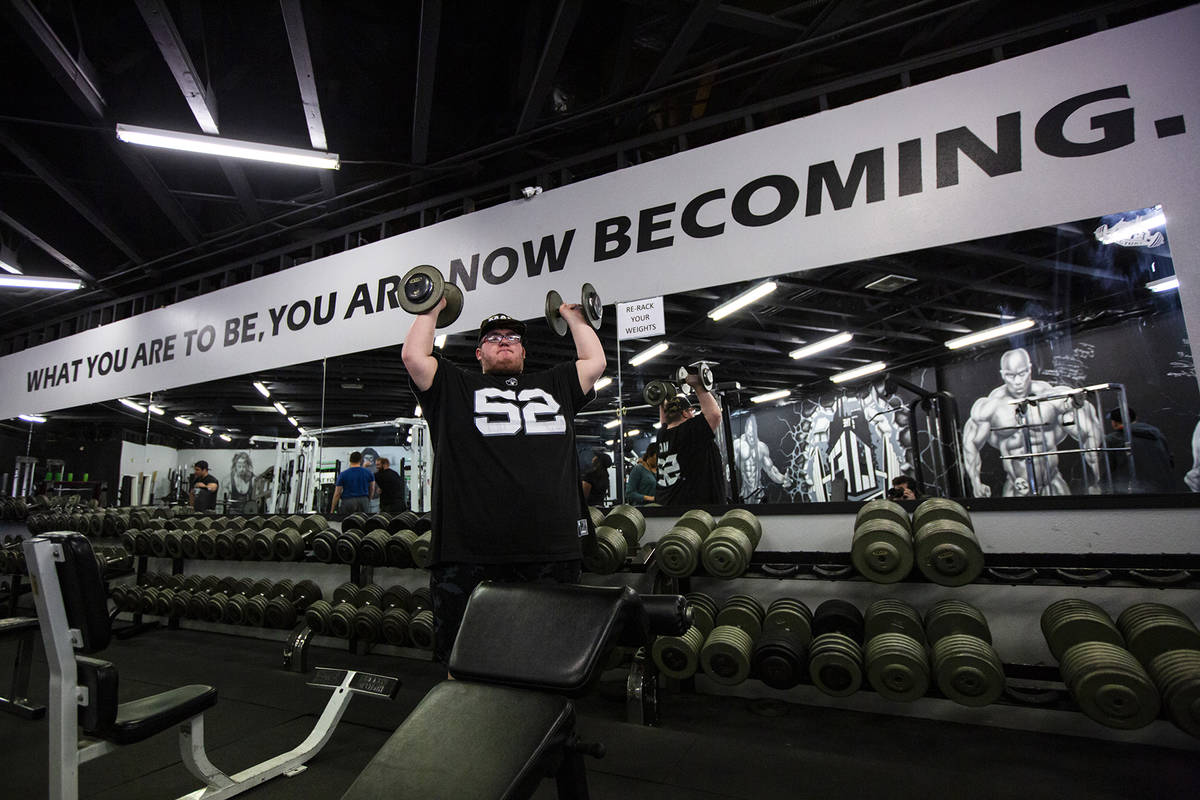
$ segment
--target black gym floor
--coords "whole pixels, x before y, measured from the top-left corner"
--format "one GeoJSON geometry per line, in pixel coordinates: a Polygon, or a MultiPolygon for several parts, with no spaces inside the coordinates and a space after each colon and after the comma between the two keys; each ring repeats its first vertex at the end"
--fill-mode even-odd
{"type": "MultiPolygon", "coordinates": [[[[622,684],[612,683],[579,702],[581,737],[606,744],[607,758],[588,761],[590,791],[596,800],[724,800],[760,798],[1001,798],[1179,798],[1200,796],[1200,753],[1093,739],[700,694],[674,694],[663,697],[661,728],[647,728],[626,723],[622,684]]],[[[102,655],[119,666],[123,700],[188,683],[216,685],[221,700],[205,717],[206,740],[213,763],[233,773],[297,745],[308,733],[328,695],[306,685],[302,675],[283,670],[281,643],[196,631],[158,629],[115,643],[102,655]]],[[[394,702],[356,696],[326,748],[297,777],[276,779],[242,796],[261,799],[337,800],[389,735],[443,674],[429,662],[375,655],[355,656],[340,650],[312,648],[311,663],[400,675],[404,684],[394,702]]],[[[181,764],[175,733],[166,733],[81,766],[80,797],[108,800],[167,799],[200,788],[181,764]]],[[[29,722],[0,713],[0,798],[46,798],[47,725],[44,720],[29,722]]],[[[445,754],[469,769],[474,742],[446,742],[445,754]]],[[[44,702],[47,670],[39,653],[30,694],[44,702]]],[[[0,686],[6,689],[14,650],[0,643],[0,686]]],[[[555,798],[553,782],[546,781],[536,798],[555,798]]]]}

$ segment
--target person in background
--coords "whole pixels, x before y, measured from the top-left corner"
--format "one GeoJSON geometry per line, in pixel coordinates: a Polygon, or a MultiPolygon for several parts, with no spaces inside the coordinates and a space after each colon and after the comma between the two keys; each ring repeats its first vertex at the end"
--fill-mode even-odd
{"type": "Polygon", "coordinates": [[[219,483],[215,476],[209,474],[209,466],[206,460],[198,460],[194,466],[194,474],[191,480],[189,495],[189,502],[193,509],[198,512],[209,511],[215,509],[217,492],[219,483]]]}
{"type": "Polygon", "coordinates": [[[892,479],[892,487],[887,493],[887,498],[894,500],[915,500],[919,498],[919,493],[915,479],[907,475],[899,475],[892,479]]]}
{"type": "Polygon", "coordinates": [[[695,414],[686,398],[678,396],[670,397],[660,405],[660,427],[657,439],[659,459],[657,500],[663,505],[692,504],[717,504],[725,501],[724,473],[715,434],[722,421],[722,411],[714,396],[704,388],[698,375],[689,373],[687,380],[697,396],[701,413],[695,414]]]}
{"type": "Polygon", "coordinates": [[[607,499],[610,487],[610,481],[608,471],[612,464],[612,457],[607,452],[597,451],[594,455],[590,468],[582,476],[581,483],[584,497],[586,502],[591,505],[603,505],[607,499]]]}
{"type": "Polygon", "coordinates": [[[380,498],[380,512],[398,513],[405,510],[405,487],[402,477],[394,470],[390,468],[390,459],[381,456],[376,462],[375,481],[375,492],[380,498]]]}
{"type": "Polygon", "coordinates": [[[656,491],[658,450],[657,442],[652,442],[647,447],[631,471],[625,487],[625,501],[633,506],[642,505],[655,502],[656,491]]]}
{"type": "MultiPolygon", "coordinates": [[[[1127,406],[1131,454],[1124,450],[1108,451],[1114,488],[1117,493],[1159,493],[1172,492],[1179,489],[1173,469],[1174,464],[1165,435],[1156,426],[1138,421],[1134,408],[1127,406]],[[1132,454],[1132,470],[1129,462],[1132,454]]],[[[1110,448],[1124,448],[1126,427],[1119,408],[1112,408],[1108,414],[1111,431],[1106,437],[1106,446],[1110,448]]]]}
{"type": "Polygon", "coordinates": [[[350,466],[339,474],[336,482],[330,510],[331,514],[336,512],[340,505],[345,514],[368,511],[369,499],[375,488],[374,475],[362,466],[363,454],[357,450],[349,455],[350,466]]]}

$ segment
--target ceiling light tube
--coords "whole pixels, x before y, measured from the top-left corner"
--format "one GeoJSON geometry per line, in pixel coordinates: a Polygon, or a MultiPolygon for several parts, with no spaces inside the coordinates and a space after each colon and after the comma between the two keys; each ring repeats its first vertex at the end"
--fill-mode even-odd
{"type": "Polygon", "coordinates": [[[20,414],[17,418],[33,423],[45,423],[48,419],[39,415],[29,414],[20,414]]]}
{"type": "Polygon", "coordinates": [[[302,427],[297,427],[297,431],[299,435],[304,436],[308,435],[306,430],[302,427]]]}
{"type": "Polygon", "coordinates": [[[1110,226],[1105,226],[1105,233],[1095,236],[1099,242],[1105,244],[1111,244],[1130,239],[1166,224],[1165,215],[1162,210],[1161,206],[1157,206],[1144,216],[1136,216],[1130,220],[1120,220],[1110,226]]]}
{"type": "Polygon", "coordinates": [[[775,281],[769,280],[749,289],[723,304],[709,311],[708,316],[715,321],[719,320],[775,291],[778,287],[775,281]]]}
{"type": "Polygon", "coordinates": [[[148,407],[148,411],[158,416],[161,416],[165,414],[164,409],[151,403],[148,407]]]}
{"type": "Polygon", "coordinates": [[[413,416],[417,418],[422,417],[423,411],[422,407],[419,404],[415,406],[413,416]]]}
{"type": "Polygon", "coordinates": [[[655,344],[630,358],[628,362],[631,366],[638,366],[652,359],[666,351],[669,346],[668,342],[663,341],[655,344]]]}
{"type": "Polygon", "coordinates": [[[288,412],[286,408],[281,402],[275,401],[273,404],[275,409],[282,415],[287,416],[288,412]]]}
{"type": "Polygon", "coordinates": [[[1014,322],[970,334],[947,341],[944,345],[951,350],[959,349],[993,339],[1005,337],[1011,334],[1026,330],[1035,326],[1036,322],[1031,318],[1024,318],[1014,322]]]}
{"type": "Polygon", "coordinates": [[[198,426],[198,430],[208,435],[212,435],[214,431],[211,427],[202,425],[198,426]]]}
{"type": "Polygon", "coordinates": [[[337,169],[341,166],[339,156],[335,153],[287,147],[205,135],[186,133],[117,123],[116,134],[119,141],[147,146],[227,157],[322,169],[337,169]]]}
{"type": "Polygon", "coordinates": [[[790,394],[790,389],[781,389],[758,395],[750,398],[753,403],[761,403],[768,402],[786,397],[790,394]]]}
{"type": "Polygon", "coordinates": [[[16,254],[12,249],[4,245],[0,245],[0,268],[9,273],[16,275],[24,274],[19,266],[16,254]]]}
{"type": "Polygon", "coordinates": [[[605,376],[596,381],[594,385],[594,390],[598,392],[602,390],[608,386],[612,383],[612,377],[605,376]]]}
{"type": "Polygon", "coordinates": [[[1170,276],[1145,283],[1145,287],[1155,293],[1160,293],[1173,290],[1177,290],[1179,286],[1178,276],[1170,276]]]}
{"type": "Polygon", "coordinates": [[[300,427],[298,422],[293,416],[288,416],[287,421],[295,427],[300,427]]]}
{"type": "Polygon", "coordinates": [[[180,416],[174,417],[175,422],[185,426],[190,426],[194,423],[190,419],[180,416]]]}
{"type": "Polygon", "coordinates": [[[233,438],[228,435],[228,434],[223,433],[219,435],[219,438],[226,442],[231,442],[233,438]]]}
{"type": "Polygon", "coordinates": [[[120,397],[119,402],[131,409],[141,414],[145,414],[149,411],[146,407],[132,400],[120,397]]]}
{"type": "Polygon", "coordinates": [[[620,417],[605,423],[603,425],[606,429],[610,429],[616,427],[620,424],[620,417]]]}
{"type": "Polygon", "coordinates": [[[634,437],[640,435],[641,433],[640,429],[634,429],[630,430],[625,433],[625,437],[628,438],[634,437]]]}
{"type": "Polygon", "coordinates": [[[789,355],[791,359],[802,359],[823,351],[836,347],[849,342],[853,339],[853,334],[848,332],[839,332],[831,337],[806,345],[790,352],[789,355]]]}
{"type": "Polygon", "coordinates": [[[270,392],[268,388],[263,383],[259,381],[255,381],[252,385],[264,398],[270,398],[270,392]]]}
{"type": "Polygon", "coordinates": [[[832,375],[829,379],[835,383],[842,383],[853,380],[885,370],[887,367],[886,363],[878,361],[860,367],[832,375]]]}
{"type": "Polygon", "coordinates": [[[434,344],[435,348],[442,349],[445,345],[447,340],[448,334],[440,334],[435,337],[434,344]]]}
{"type": "Polygon", "coordinates": [[[0,287],[27,288],[62,290],[78,290],[82,285],[82,281],[78,279],[72,279],[18,275],[0,275],[0,287]]]}

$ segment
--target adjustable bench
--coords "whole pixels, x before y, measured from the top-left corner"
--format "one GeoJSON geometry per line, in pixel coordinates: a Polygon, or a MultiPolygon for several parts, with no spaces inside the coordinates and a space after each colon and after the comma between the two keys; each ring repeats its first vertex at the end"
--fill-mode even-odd
{"type": "Polygon", "coordinates": [[[49,669],[49,797],[53,800],[78,800],[78,765],[177,726],[183,763],[206,787],[184,796],[190,800],[218,800],[236,795],[280,775],[296,775],[327,743],[354,694],[394,697],[400,682],[394,678],[353,671],[318,669],[312,684],[334,690],[311,733],[296,748],[229,777],[210,763],[204,748],[203,712],[217,703],[217,689],[206,685],[188,685],[124,703],[118,703],[118,673],[113,663],[90,657],[108,646],[112,634],[103,582],[89,541],[79,533],[49,533],[24,542],[49,669]]]}
{"type": "Polygon", "coordinates": [[[0,697],[0,710],[27,719],[39,719],[45,715],[46,706],[30,704],[27,696],[34,645],[39,627],[37,619],[26,617],[0,618],[0,640],[16,640],[17,646],[12,675],[8,694],[0,697]]]}
{"type": "Polygon", "coordinates": [[[607,652],[614,646],[649,646],[657,634],[679,635],[690,626],[690,611],[680,595],[640,596],[630,588],[496,584],[483,583],[470,597],[448,665],[453,679],[435,685],[348,789],[341,800],[372,800],[383,797],[459,800],[505,800],[532,796],[543,778],[555,777],[560,799],[586,800],[588,793],[583,755],[604,756],[603,745],[582,743],[575,734],[575,709],[569,698],[583,693],[599,678],[607,652]]]}

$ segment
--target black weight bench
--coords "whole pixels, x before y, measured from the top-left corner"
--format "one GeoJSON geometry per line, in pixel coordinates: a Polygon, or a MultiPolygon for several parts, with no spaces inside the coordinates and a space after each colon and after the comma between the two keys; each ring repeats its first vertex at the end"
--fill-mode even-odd
{"type": "Polygon", "coordinates": [[[469,600],[448,667],[454,679],[437,684],[384,745],[341,800],[372,800],[383,797],[411,797],[426,800],[504,800],[530,797],[544,778],[555,777],[559,797],[586,800],[588,794],[583,755],[603,756],[604,746],[580,742],[575,733],[575,710],[570,698],[586,692],[600,676],[606,655],[613,646],[649,646],[657,634],[679,635],[690,626],[690,613],[680,595],[640,596],[630,588],[496,584],[480,584],[469,600]]]}
{"type": "Polygon", "coordinates": [[[334,690],[311,733],[296,748],[233,775],[226,775],[209,761],[204,746],[203,712],[217,704],[217,691],[212,686],[193,684],[124,703],[118,703],[118,673],[113,663],[89,656],[106,648],[112,637],[104,585],[89,541],[79,533],[49,533],[24,542],[24,549],[35,588],[35,599],[49,670],[49,797],[53,800],[77,800],[79,764],[177,727],[182,761],[189,771],[203,782],[205,787],[185,796],[189,800],[224,800],[280,775],[296,775],[325,746],[354,694],[394,697],[400,683],[394,678],[352,671],[318,669],[312,683],[334,690]]]}
{"type": "Polygon", "coordinates": [[[17,644],[12,675],[7,696],[0,696],[0,711],[29,719],[40,719],[45,715],[46,706],[30,704],[27,696],[32,658],[39,626],[37,618],[14,617],[0,619],[0,641],[15,640],[17,644]]]}

